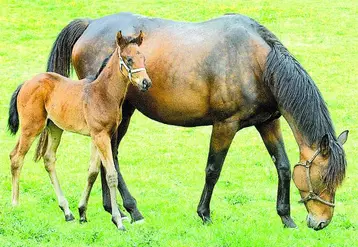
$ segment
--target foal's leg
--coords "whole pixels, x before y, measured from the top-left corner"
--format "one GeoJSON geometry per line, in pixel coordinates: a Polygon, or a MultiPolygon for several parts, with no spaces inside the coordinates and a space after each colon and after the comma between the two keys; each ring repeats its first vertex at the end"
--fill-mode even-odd
{"type": "MultiPolygon", "coordinates": [[[[111,142],[112,144],[112,148],[115,167],[118,173],[118,188],[123,200],[123,205],[128,212],[129,212],[131,216],[132,222],[139,222],[144,219],[142,215],[138,209],[135,198],[131,195],[121,174],[118,163],[118,148],[120,143],[122,139],[126,133],[130,122],[130,119],[133,113],[135,108],[126,101],[125,100],[122,110],[122,120],[118,128],[117,135],[112,136],[111,142]]],[[[102,165],[101,168],[101,175],[102,187],[103,203],[105,210],[111,213],[110,199],[109,190],[106,180],[106,175],[102,165]]]]}
{"type": "Polygon", "coordinates": [[[62,191],[60,185],[57,175],[55,167],[56,157],[56,152],[58,147],[60,143],[63,130],[58,127],[50,121],[48,127],[48,136],[47,147],[45,153],[43,157],[45,168],[49,175],[51,182],[53,185],[57,198],[60,209],[64,212],[66,222],[67,221],[71,221],[75,219],[69,208],[69,204],[62,191]]]}
{"type": "Polygon", "coordinates": [[[211,223],[210,212],[210,202],[212,195],[214,187],[220,175],[221,170],[226,156],[229,148],[234,137],[238,129],[238,122],[217,122],[219,123],[214,123],[211,138],[210,147],[206,169],[206,181],[197,210],[199,217],[201,217],[204,223],[211,223]]]}
{"type": "Polygon", "coordinates": [[[290,215],[290,184],[291,174],[289,161],[286,154],[283,141],[281,132],[279,119],[275,119],[275,120],[261,124],[256,126],[273,161],[277,170],[278,176],[277,206],[276,206],[278,215],[280,216],[283,223],[285,227],[293,228],[297,227],[292,219],[290,215]]]}
{"type": "Polygon", "coordinates": [[[18,205],[19,195],[19,178],[25,156],[30,148],[35,138],[42,130],[45,126],[46,122],[46,117],[44,117],[44,113],[41,111],[36,112],[32,112],[26,109],[22,111],[29,113],[25,117],[20,114],[21,132],[20,137],[14,149],[10,154],[11,165],[12,179],[12,203],[14,206],[18,205]]]}
{"type": "Polygon", "coordinates": [[[36,135],[28,133],[24,133],[22,131],[19,139],[15,147],[11,153],[10,154],[11,165],[12,181],[12,204],[13,206],[17,206],[19,202],[19,179],[25,156],[32,144],[35,139],[36,135]]]}
{"type": "Polygon", "coordinates": [[[87,184],[82,196],[82,198],[80,202],[78,207],[80,218],[80,223],[82,223],[87,222],[86,213],[89,198],[92,187],[95,182],[99,172],[100,162],[100,157],[97,151],[97,149],[94,143],[92,141],[91,146],[91,156],[90,163],[88,171],[88,175],[87,184]]]}
{"type": "Polygon", "coordinates": [[[117,171],[115,170],[111,146],[111,141],[109,135],[106,133],[100,133],[92,135],[93,141],[96,146],[106,173],[106,180],[109,188],[111,201],[112,215],[112,222],[116,225],[119,230],[125,230],[124,226],[123,226],[120,213],[118,207],[116,199],[116,192],[118,184],[118,178],[117,171]]]}

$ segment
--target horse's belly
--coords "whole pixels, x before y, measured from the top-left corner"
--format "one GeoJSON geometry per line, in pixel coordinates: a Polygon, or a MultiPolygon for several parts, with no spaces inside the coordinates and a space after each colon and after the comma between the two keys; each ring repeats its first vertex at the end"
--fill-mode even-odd
{"type": "Polygon", "coordinates": [[[153,88],[148,91],[143,93],[136,90],[128,90],[128,99],[132,105],[142,113],[153,120],[172,125],[191,127],[192,126],[211,125],[213,121],[209,113],[209,106],[206,98],[201,95],[191,92],[188,90],[172,92],[160,92],[153,88]]]}

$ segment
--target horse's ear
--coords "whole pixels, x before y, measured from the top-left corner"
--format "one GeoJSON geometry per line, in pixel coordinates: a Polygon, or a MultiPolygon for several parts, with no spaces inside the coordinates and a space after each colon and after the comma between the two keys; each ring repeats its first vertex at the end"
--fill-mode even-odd
{"type": "Polygon", "coordinates": [[[348,136],[349,131],[347,130],[344,131],[339,135],[337,139],[338,139],[338,142],[342,145],[346,143],[348,136]]]}
{"type": "Polygon", "coordinates": [[[329,141],[328,134],[325,134],[322,138],[320,142],[320,151],[323,156],[327,156],[329,153],[330,149],[329,145],[329,141]]]}
{"type": "Polygon", "coordinates": [[[117,31],[116,39],[117,45],[120,47],[124,47],[125,43],[125,39],[123,38],[122,33],[120,30],[118,33],[117,31]]]}
{"type": "Polygon", "coordinates": [[[139,35],[136,39],[136,42],[139,47],[142,43],[144,38],[144,34],[143,34],[142,30],[140,30],[140,34],[139,35]]]}

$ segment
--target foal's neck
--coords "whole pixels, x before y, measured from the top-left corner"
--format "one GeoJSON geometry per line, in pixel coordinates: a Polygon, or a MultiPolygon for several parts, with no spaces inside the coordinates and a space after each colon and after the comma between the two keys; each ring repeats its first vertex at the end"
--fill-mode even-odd
{"type": "Polygon", "coordinates": [[[120,62],[118,54],[116,49],[110,58],[107,64],[94,83],[96,83],[100,89],[104,91],[105,94],[114,98],[118,100],[119,104],[123,103],[123,99],[125,96],[130,82],[128,77],[124,76],[120,69],[120,62]]]}

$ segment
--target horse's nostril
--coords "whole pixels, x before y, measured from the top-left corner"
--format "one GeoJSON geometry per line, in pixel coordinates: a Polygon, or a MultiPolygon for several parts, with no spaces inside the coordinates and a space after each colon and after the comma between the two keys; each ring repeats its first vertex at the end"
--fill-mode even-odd
{"type": "Polygon", "coordinates": [[[148,86],[148,81],[145,79],[144,78],[142,83],[144,88],[147,88],[148,86]]]}
{"type": "Polygon", "coordinates": [[[146,80],[148,79],[143,79],[142,84],[142,85],[144,89],[147,89],[151,86],[150,83],[151,85],[150,81],[146,80]]]}

